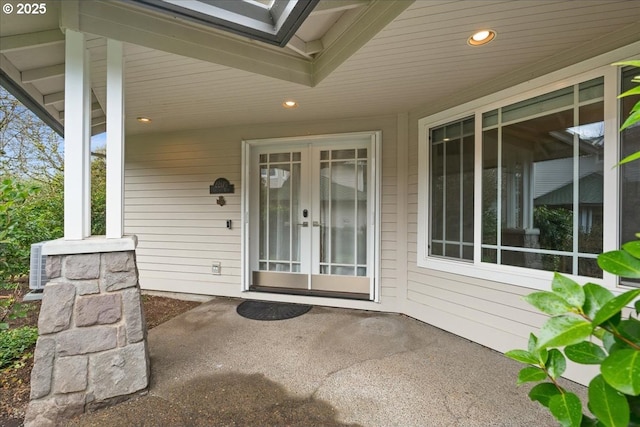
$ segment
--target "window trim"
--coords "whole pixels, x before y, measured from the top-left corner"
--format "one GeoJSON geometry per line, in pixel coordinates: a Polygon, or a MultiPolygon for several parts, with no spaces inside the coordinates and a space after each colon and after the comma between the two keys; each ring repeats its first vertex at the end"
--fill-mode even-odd
{"type": "MultiPolygon", "coordinates": [[[[604,167],[604,185],[605,191],[603,203],[604,228],[603,233],[603,252],[619,248],[619,191],[618,169],[612,167],[614,163],[611,159],[619,159],[619,103],[617,99],[620,85],[620,68],[609,66],[613,62],[628,57],[634,46],[624,48],[495,93],[460,105],[418,120],[418,212],[417,263],[418,267],[541,290],[548,290],[554,272],[481,262],[481,227],[482,185],[480,173],[482,162],[482,117],[483,113],[559,89],[600,77],[604,77],[604,107],[605,141],[616,141],[604,145],[604,153],[607,163],[604,167]],[[474,236],[474,261],[461,261],[429,256],[429,174],[429,128],[475,115],[474,236]]],[[[605,272],[602,279],[572,275],[567,275],[580,283],[593,282],[614,291],[620,292],[629,287],[618,284],[617,276],[605,272]]]]}

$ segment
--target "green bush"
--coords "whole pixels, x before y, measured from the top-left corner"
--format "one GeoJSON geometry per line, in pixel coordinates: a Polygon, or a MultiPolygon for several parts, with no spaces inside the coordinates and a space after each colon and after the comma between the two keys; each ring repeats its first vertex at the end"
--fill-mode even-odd
{"type": "MultiPolygon", "coordinates": [[[[22,214],[26,201],[38,192],[38,187],[14,179],[6,178],[0,182],[0,282],[4,281],[10,277],[19,274],[24,262],[18,254],[21,243],[21,240],[25,233],[24,228],[27,224],[22,214]]],[[[27,256],[27,271],[28,269],[28,254],[27,256]]]]}
{"type": "MultiPolygon", "coordinates": [[[[635,312],[626,317],[622,313],[624,309],[640,296],[640,289],[631,290],[616,296],[608,290],[594,283],[588,283],[583,286],[556,272],[552,285],[552,292],[535,292],[525,297],[526,301],[541,311],[551,316],[542,327],[538,336],[531,333],[527,350],[511,350],[504,355],[527,365],[519,372],[517,383],[540,382],[530,390],[529,397],[548,408],[554,417],[565,427],[598,426],[617,427],[640,426],[640,322],[637,317],[640,312],[640,300],[635,302],[635,312]],[[592,419],[582,413],[582,403],[576,395],[563,389],[556,381],[566,369],[566,359],[581,364],[600,365],[600,374],[591,380],[588,389],[588,408],[596,418],[592,419]]],[[[621,250],[607,252],[598,256],[598,265],[604,270],[622,277],[640,278],[640,240],[624,244],[621,250]]]]}
{"type": "Polygon", "coordinates": [[[37,328],[30,326],[24,326],[20,328],[5,330],[0,330],[0,369],[10,366],[13,362],[23,357],[24,353],[35,345],[38,335],[37,328]]]}
{"type": "MultiPolygon", "coordinates": [[[[7,279],[28,274],[31,243],[56,239],[63,237],[64,215],[64,202],[63,177],[60,175],[45,183],[35,184],[7,178],[0,184],[0,224],[5,222],[9,223],[0,234],[0,279],[7,279]]],[[[104,158],[97,158],[92,161],[92,210],[91,215],[93,235],[104,235],[106,226],[105,206],[106,202],[106,167],[104,158]]]]}

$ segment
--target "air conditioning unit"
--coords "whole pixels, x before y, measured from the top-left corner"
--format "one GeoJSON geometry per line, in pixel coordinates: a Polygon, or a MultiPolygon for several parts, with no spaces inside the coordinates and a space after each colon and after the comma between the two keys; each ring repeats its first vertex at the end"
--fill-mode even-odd
{"type": "Polygon", "coordinates": [[[46,274],[46,255],[42,255],[42,249],[44,242],[31,244],[30,262],[29,285],[31,292],[25,296],[25,300],[32,299],[37,299],[41,298],[42,292],[45,285],[49,280],[46,274]]]}

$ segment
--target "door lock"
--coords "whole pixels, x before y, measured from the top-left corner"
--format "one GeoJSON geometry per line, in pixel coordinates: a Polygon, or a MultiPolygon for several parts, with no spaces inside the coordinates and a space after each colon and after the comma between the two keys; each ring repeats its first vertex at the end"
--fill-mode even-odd
{"type": "Polygon", "coordinates": [[[307,218],[308,216],[308,211],[307,209],[303,209],[302,216],[303,214],[303,218],[307,218]]]}

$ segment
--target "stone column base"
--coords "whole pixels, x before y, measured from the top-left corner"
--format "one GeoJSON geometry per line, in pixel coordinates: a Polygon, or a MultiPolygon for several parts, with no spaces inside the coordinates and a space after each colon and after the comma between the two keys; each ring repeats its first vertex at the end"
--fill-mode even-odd
{"type": "Polygon", "coordinates": [[[39,337],[36,345],[34,365],[31,376],[31,395],[24,426],[51,426],[63,424],[64,420],[96,407],[105,406],[146,390],[148,386],[150,369],[144,319],[135,256],[135,237],[120,239],[93,239],[72,242],[54,241],[46,244],[42,250],[47,256],[47,275],[51,280],[45,287],[38,325],[39,337]]]}

